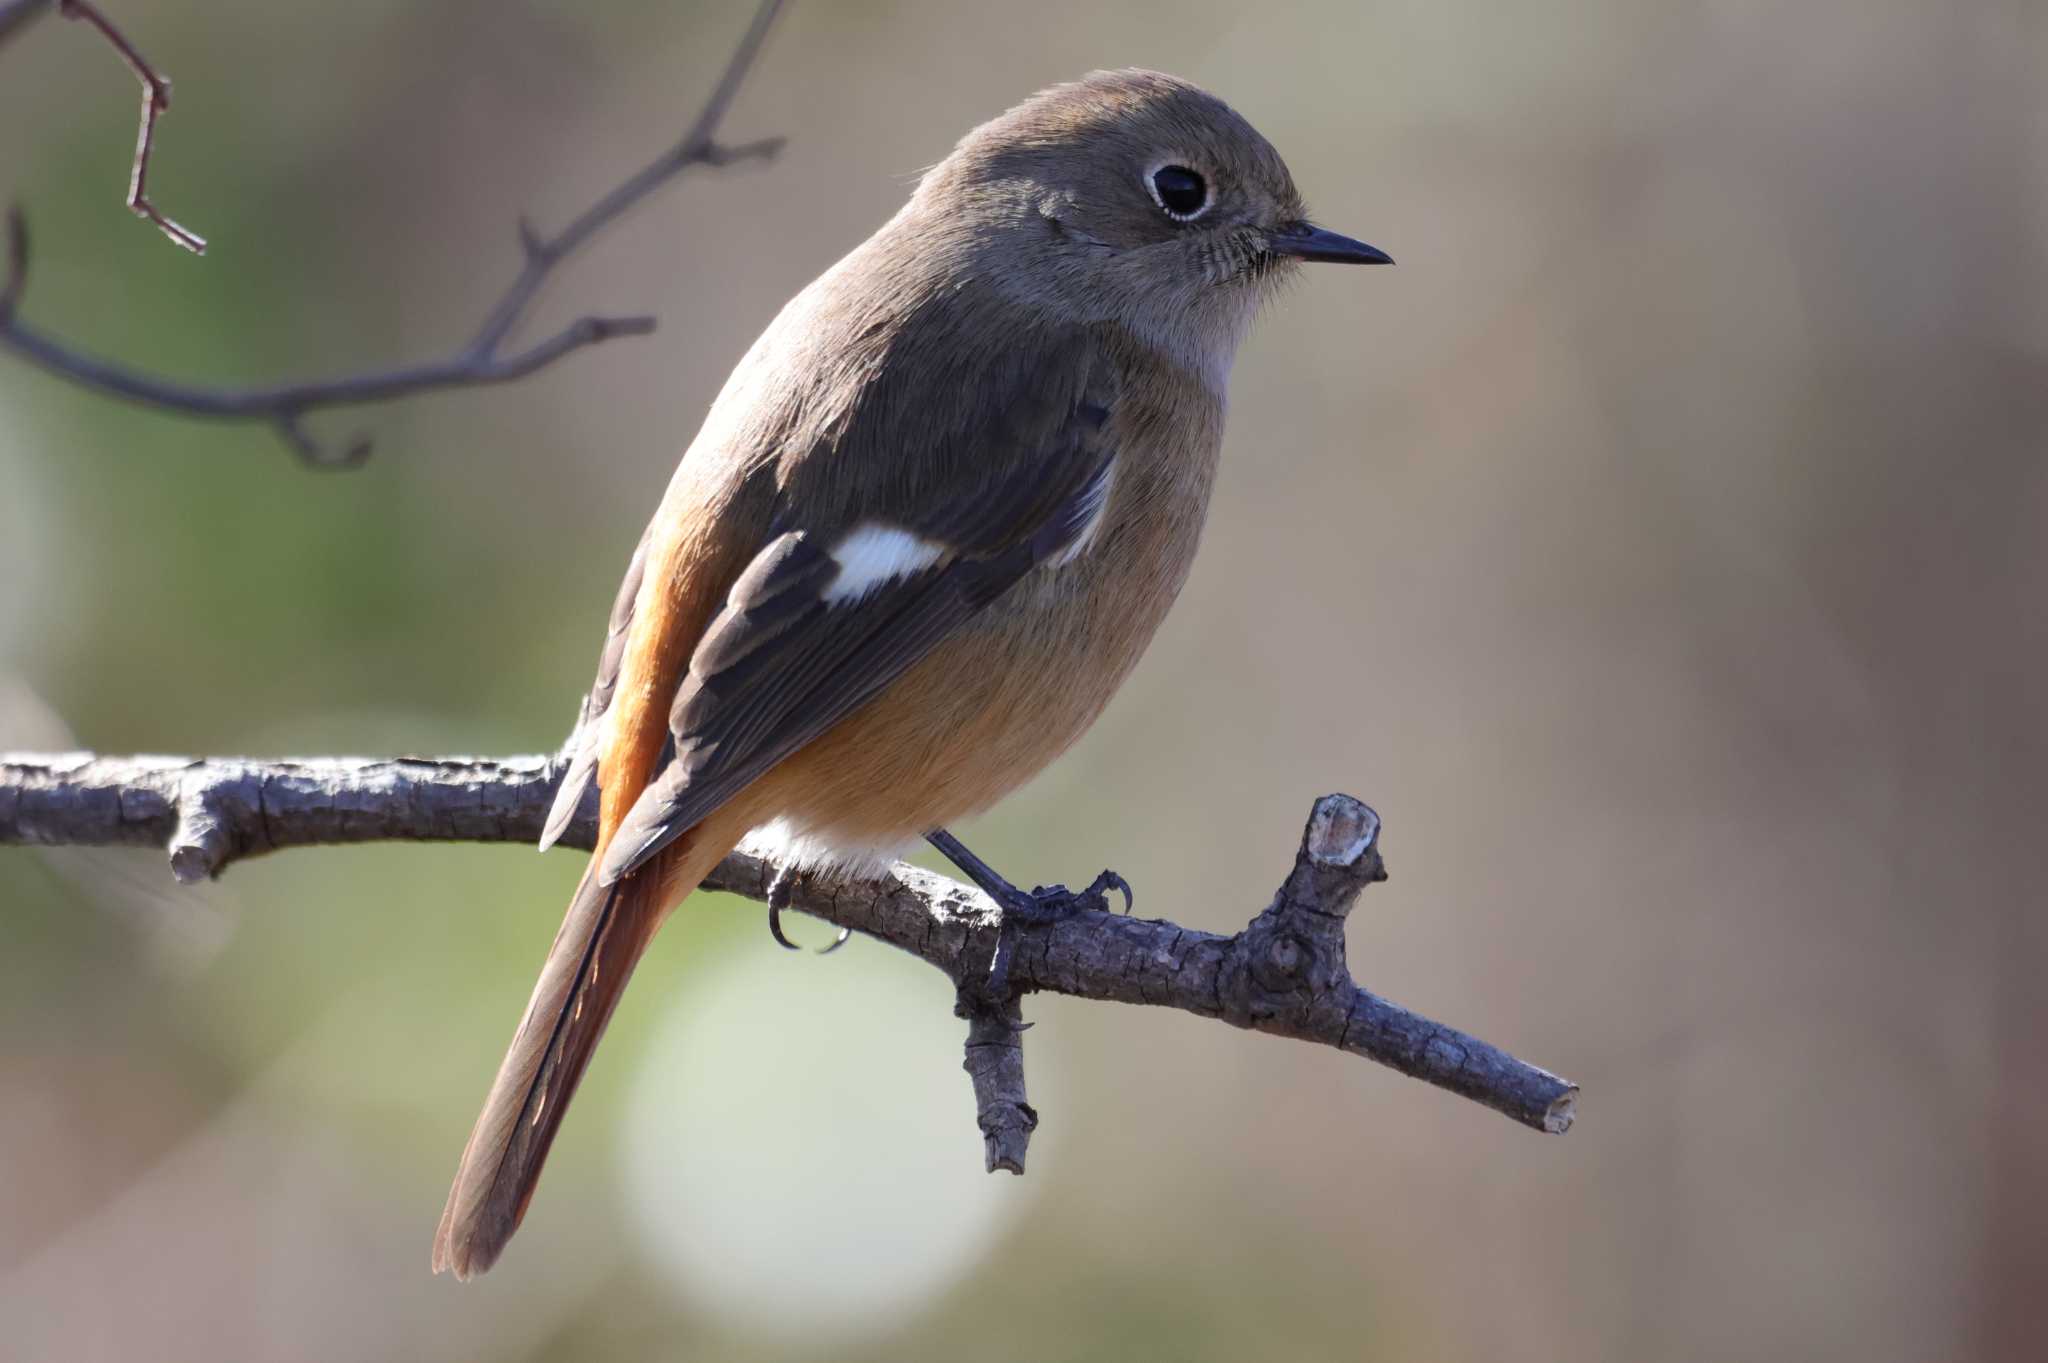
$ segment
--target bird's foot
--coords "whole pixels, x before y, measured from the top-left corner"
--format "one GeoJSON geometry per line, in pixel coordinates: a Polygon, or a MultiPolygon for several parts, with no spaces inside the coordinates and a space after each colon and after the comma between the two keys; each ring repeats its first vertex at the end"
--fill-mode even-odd
{"type": "Polygon", "coordinates": [[[1077,892],[1062,885],[1040,886],[1026,892],[1009,882],[942,828],[928,835],[928,839],[1004,911],[986,982],[988,994],[997,999],[1007,998],[1009,972],[1019,930],[1028,927],[1044,926],[1086,911],[1109,912],[1108,891],[1121,893],[1124,912],[1129,913],[1135,903],[1131,886],[1120,874],[1105,868],[1087,887],[1077,892]]]}
{"type": "Polygon", "coordinates": [[[1134,901],[1130,884],[1117,872],[1105,869],[1084,889],[1074,892],[1063,885],[1039,886],[1028,892],[1006,884],[1001,887],[1006,893],[990,893],[1004,910],[1006,918],[1014,917],[1023,924],[1036,925],[1050,923],[1083,911],[1110,912],[1107,891],[1115,890],[1123,897],[1123,912],[1129,913],[1134,901]]]}
{"type": "MultiPolygon", "coordinates": [[[[781,925],[781,911],[789,906],[793,898],[796,874],[787,868],[778,867],[767,891],[768,923],[772,937],[783,948],[794,951],[802,949],[786,936],[781,925]]],[[[832,944],[818,949],[818,954],[829,954],[839,949],[850,938],[852,929],[841,926],[832,944]]]]}

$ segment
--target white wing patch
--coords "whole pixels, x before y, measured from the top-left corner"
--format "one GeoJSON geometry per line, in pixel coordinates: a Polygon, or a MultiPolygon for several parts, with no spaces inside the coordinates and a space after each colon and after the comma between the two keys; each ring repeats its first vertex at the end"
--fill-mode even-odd
{"type": "Polygon", "coordinates": [[[1111,496],[1116,474],[1116,462],[1113,457],[1087,490],[1087,499],[1082,509],[1085,516],[1084,523],[1075,538],[1059,555],[1048,562],[1047,566],[1053,569],[1065,567],[1090,549],[1106,518],[1104,514],[1111,496]]]}
{"type": "Polygon", "coordinates": [[[825,603],[834,605],[857,602],[889,582],[931,566],[945,554],[945,547],[903,529],[866,521],[849,532],[829,553],[838,565],[838,572],[821,597],[825,603]]]}

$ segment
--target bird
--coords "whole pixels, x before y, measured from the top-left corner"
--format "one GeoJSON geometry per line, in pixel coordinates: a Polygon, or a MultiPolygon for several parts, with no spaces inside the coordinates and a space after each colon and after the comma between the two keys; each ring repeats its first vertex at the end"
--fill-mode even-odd
{"type": "Polygon", "coordinates": [[[1108,871],[1084,891],[1015,888],[944,831],[1027,781],[1087,731],[1140,658],[1189,573],[1219,467],[1229,370],[1256,313],[1304,262],[1391,263],[1384,251],[1312,224],[1286,164],[1271,144],[1223,100],[1174,75],[1124,68],[1049,87],[966,134],[882,227],[789,301],[736,366],[679,462],[621,583],[540,845],[558,840],[593,785],[600,805],[596,844],[466,1148],[434,1240],[433,1267],[463,1280],[491,1268],[520,1224],[568,1104],[638,960],[670,913],[741,840],[758,837],[781,866],[842,874],[874,870],[928,838],[1021,922],[1102,904],[1105,889],[1130,889],[1108,871]]]}

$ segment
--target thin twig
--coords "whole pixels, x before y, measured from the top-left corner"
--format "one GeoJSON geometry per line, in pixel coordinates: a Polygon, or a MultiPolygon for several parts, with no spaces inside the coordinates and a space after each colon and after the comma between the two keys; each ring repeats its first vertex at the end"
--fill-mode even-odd
{"type": "MultiPolygon", "coordinates": [[[[842,881],[819,875],[779,878],[774,863],[743,850],[730,855],[705,885],[766,902],[772,886],[788,891],[788,907],[897,946],[945,972],[970,1023],[967,1056],[989,1166],[1020,1170],[1037,1115],[1025,1100],[1017,995],[1045,990],[1091,1000],[1170,1007],[1365,1057],[1498,1110],[1524,1126],[1555,1134],[1572,1125],[1577,1087],[1465,1033],[1418,1015],[1356,985],[1345,962],[1345,919],[1363,888],[1384,878],[1378,815],[1347,795],[1317,800],[1292,867],[1272,903],[1230,938],[1109,912],[1083,911],[1049,924],[1014,925],[1008,988],[1001,999],[985,997],[990,961],[1004,926],[1001,910],[978,890],[904,864],[879,882],[842,881]]],[[[203,880],[243,857],[291,847],[398,839],[525,843],[538,837],[562,769],[549,758],[254,761],[150,757],[104,758],[81,755],[0,754],[0,843],[153,846],[167,849],[179,880],[203,880]]],[[[593,797],[561,841],[587,849],[596,831],[593,797]]]]}
{"type": "Polygon", "coordinates": [[[0,325],[7,323],[17,308],[25,291],[29,243],[25,218],[18,206],[10,206],[5,223],[6,270],[4,282],[0,282],[0,325]]]}
{"type": "Polygon", "coordinates": [[[157,120],[170,108],[171,88],[169,78],[154,67],[105,13],[88,0],[60,0],[59,10],[66,18],[82,20],[93,26],[114,49],[141,84],[141,103],[136,148],[132,164],[127,206],[131,212],[153,223],[174,243],[196,254],[205,254],[206,240],[162,213],[148,198],[146,185],[157,120]]]}
{"type": "Polygon", "coordinates": [[[620,336],[648,334],[656,325],[652,316],[585,316],[543,340],[507,355],[504,348],[552,271],[606,227],[665,184],[695,166],[718,167],[772,157],[784,143],[779,137],[726,146],[716,134],[750,71],[784,2],[763,0],[714,89],[681,140],[609,192],[550,238],[522,218],[517,226],[523,266],[466,347],[442,360],[326,379],[247,388],[212,387],[175,382],[90,355],[25,325],[17,314],[28,262],[26,228],[19,212],[9,215],[7,245],[11,268],[0,308],[0,344],[41,368],[88,389],[146,405],[206,418],[265,421],[310,466],[345,469],[360,465],[372,450],[369,438],[359,435],[339,454],[328,453],[303,429],[303,417],[318,409],[387,401],[424,392],[500,384],[521,379],[574,351],[620,336]]]}
{"type": "MultiPolygon", "coordinates": [[[[422,392],[500,384],[521,379],[573,351],[619,336],[648,334],[656,324],[651,316],[581,318],[539,343],[508,355],[469,352],[416,366],[258,388],[217,389],[158,378],[74,350],[0,313],[0,342],[46,369],[91,389],[148,405],[216,418],[266,420],[307,463],[324,468],[358,467],[371,451],[370,439],[360,435],[338,457],[323,450],[301,429],[303,415],[318,408],[386,401],[422,392]]],[[[10,256],[26,257],[25,239],[10,239],[10,256]]],[[[10,230],[19,224],[18,216],[10,220],[10,230]]]]}

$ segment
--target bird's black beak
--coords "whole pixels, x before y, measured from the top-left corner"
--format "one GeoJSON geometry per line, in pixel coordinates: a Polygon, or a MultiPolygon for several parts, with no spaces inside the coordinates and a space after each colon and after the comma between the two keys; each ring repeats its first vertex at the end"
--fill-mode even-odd
{"type": "Polygon", "coordinates": [[[1290,256],[1309,261],[1361,264],[1393,264],[1392,258],[1380,249],[1301,220],[1269,233],[1267,239],[1267,250],[1273,254],[1290,256]]]}

